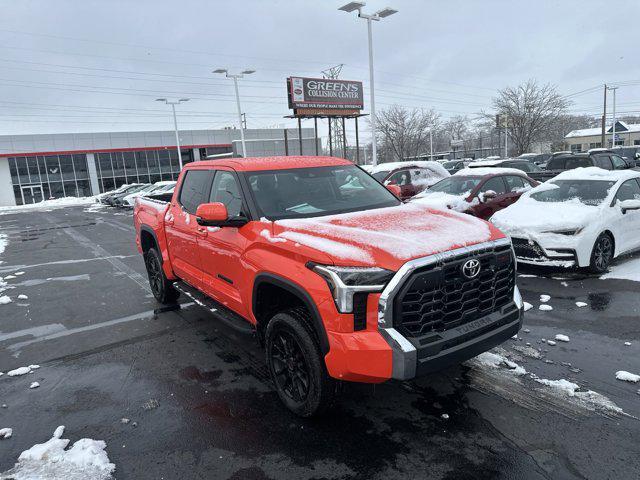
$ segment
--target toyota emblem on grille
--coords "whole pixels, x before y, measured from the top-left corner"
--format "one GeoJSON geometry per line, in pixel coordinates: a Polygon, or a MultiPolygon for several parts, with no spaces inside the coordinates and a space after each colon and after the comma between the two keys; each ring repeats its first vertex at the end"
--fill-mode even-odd
{"type": "Polygon", "coordinates": [[[464,263],[461,270],[464,276],[470,279],[474,278],[480,273],[481,267],[480,262],[475,259],[471,259],[464,263]]]}

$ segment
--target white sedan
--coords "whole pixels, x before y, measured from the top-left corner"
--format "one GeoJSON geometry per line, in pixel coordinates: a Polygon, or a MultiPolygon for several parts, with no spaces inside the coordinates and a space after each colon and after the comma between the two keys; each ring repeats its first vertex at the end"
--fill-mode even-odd
{"type": "Polygon", "coordinates": [[[519,201],[493,215],[490,221],[501,230],[511,236],[518,261],[523,263],[565,266],[589,267],[593,272],[603,272],[607,270],[612,259],[620,255],[640,248],[640,172],[629,170],[607,171],[594,166],[566,171],[522,195],[519,201]]]}
{"type": "Polygon", "coordinates": [[[176,183],[175,181],[160,181],[151,185],[145,189],[127,196],[123,200],[123,207],[134,208],[136,198],[153,194],[157,194],[170,191],[175,187],[176,183]]]}

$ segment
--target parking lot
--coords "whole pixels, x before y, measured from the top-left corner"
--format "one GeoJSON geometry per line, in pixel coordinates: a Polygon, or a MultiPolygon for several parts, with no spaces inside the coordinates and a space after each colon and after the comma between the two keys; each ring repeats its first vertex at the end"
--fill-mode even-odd
{"type": "MultiPolygon", "coordinates": [[[[314,419],[299,419],[284,409],[271,385],[256,339],[228,328],[209,311],[182,297],[180,309],[160,309],[150,292],[142,260],[136,251],[131,213],[100,206],[75,206],[47,211],[38,210],[0,215],[0,231],[9,243],[0,255],[0,277],[4,277],[11,302],[0,306],[0,368],[1,372],[34,364],[41,366],[28,375],[0,378],[0,428],[13,427],[13,437],[0,441],[0,473],[11,469],[22,451],[49,438],[58,425],[66,425],[65,437],[75,441],[85,437],[104,440],[118,479],[153,478],[233,478],[237,479],[314,478],[560,478],[573,479],[636,478],[640,467],[640,384],[616,380],[616,371],[640,372],[640,283],[626,279],[600,278],[562,270],[520,269],[518,283],[525,301],[533,306],[526,314],[523,330],[491,355],[416,381],[378,385],[344,384],[339,404],[329,413],[314,419]],[[552,310],[539,310],[541,304],[551,305],[552,310]],[[563,334],[569,341],[553,340],[563,334]]],[[[635,271],[640,280],[640,259],[622,258],[614,267],[614,272],[635,271]]]]}

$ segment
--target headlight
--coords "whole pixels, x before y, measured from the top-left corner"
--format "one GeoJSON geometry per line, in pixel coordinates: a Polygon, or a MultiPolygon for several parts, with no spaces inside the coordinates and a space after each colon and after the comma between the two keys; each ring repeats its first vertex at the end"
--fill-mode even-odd
{"type": "Polygon", "coordinates": [[[544,233],[550,233],[554,234],[567,235],[569,236],[578,234],[582,231],[584,227],[579,227],[581,228],[565,229],[541,232],[544,233]]]}
{"type": "Polygon", "coordinates": [[[386,285],[395,273],[385,269],[373,267],[345,267],[314,264],[309,264],[308,267],[325,279],[332,293],[338,311],[342,313],[351,313],[353,310],[353,297],[355,293],[362,292],[375,292],[382,291],[386,285]]]}

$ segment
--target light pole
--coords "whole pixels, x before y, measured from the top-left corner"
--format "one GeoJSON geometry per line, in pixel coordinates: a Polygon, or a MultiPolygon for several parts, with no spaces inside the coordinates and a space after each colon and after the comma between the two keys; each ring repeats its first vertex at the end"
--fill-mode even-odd
{"type": "Polygon", "coordinates": [[[367,20],[368,36],[369,66],[369,72],[370,104],[371,116],[370,120],[372,140],[372,164],[377,166],[376,130],[376,118],[375,107],[374,84],[373,56],[372,33],[372,21],[379,21],[381,19],[397,13],[397,10],[388,7],[371,14],[366,14],[362,12],[362,8],[367,4],[365,2],[357,1],[353,1],[339,8],[339,10],[344,11],[349,13],[357,10],[359,18],[367,20]]]}
{"type": "Polygon", "coordinates": [[[248,69],[241,72],[237,74],[230,74],[227,69],[220,68],[213,71],[213,73],[224,74],[228,78],[233,79],[234,83],[236,100],[237,108],[238,122],[240,130],[241,137],[242,153],[242,157],[245,158],[246,156],[246,149],[242,116],[238,85],[238,80],[249,74],[255,73],[255,70],[248,69]]]}
{"type": "Polygon", "coordinates": [[[615,146],[616,124],[616,91],[618,87],[617,86],[613,86],[611,87],[607,87],[607,89],[613,91],[613,99],[612,114],[613,118],[612,125],[612,148],[616,147],[615,146]]]}
{"type": "Polygon", "coordinates": [[[430,160],[434,161],[433,160],[433,129],[432,127],[429,131],[430,150],[430,160]]]}
{"type": "Polygon", "coordinates": [[[165,98],[159,98],[155,100],[166,104],[171,105],[172,109],[174,124],[174,129],[175,133],[179,164],[180,170],[182,170],[183,166],[179,136],[177,121],[175,106],[179,104],[190,100],[187,98],[183,98],[176,100],[169,100],[165,98]]]}

